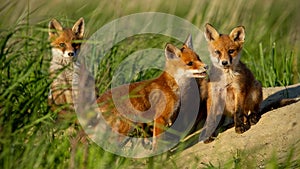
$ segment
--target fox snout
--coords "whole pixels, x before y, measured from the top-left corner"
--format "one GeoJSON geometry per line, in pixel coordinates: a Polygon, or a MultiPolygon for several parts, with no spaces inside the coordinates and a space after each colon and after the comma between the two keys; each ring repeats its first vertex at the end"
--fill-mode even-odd
{"type": "Polygon", "coordinates": [[[207,71],[209,67],[207,67],[209,66],[205,64],[201,67],[200,68],[200,69],[195,70],[191,70],[192,75],[191,76],[191,77],[198,78],[205,78],[207,75],[207,71]]]}
{"type": "Polygon", "coordinates": [[[67,44],[69,43],[59,43],[58,50],[61,50],[62,52],[62,56],[65,57],[75,57],[77,53],[76,48],[71,43],[67,44]]]}
{"type": "Polygon", "coordinates": [[[78,52],[77,53],[76,49],[70,48],[72,49],[64,50],[63,55],[65,57],[75,57],[76,56],[78,52]]]}
{"type": "Polygon", "coordinates": [[[200,76],[202,78],[206,77],[207,76],[207,72],[209,68],[209,66],[205,64],[204,64],[203,68],[199,71],[201,71],[200,76]]]}
{"type": "Polygon", "coordinates": [[[232,64],[232,58],[228,58],[230,59],[220,59],[219,61],[219,65],[224,68],[227,68],[231,66],[232,64]]]}
{"type": "Polygon", "coordinates": [[[76,57],[77,53],[78,53],[77,49],[72,48],[74,47],[69,48],[65,47],[67,45],[64,45],[60,44],[59,46],[55,47],[52,48],[52,50],[53,56],[68,57],[76,57]]]}
{"type": "Polygon", "coordinates": [[[223,66],[227,66],[229,62],[227,60],[223,60],[221,63],[223,66]]]}
{"type": "Polygon", "coordinates": [[[73,51],[71,51],[67,53],[68,57],[69,55],[70,57],[75,56],[75,52],[73,51]]]}
{"type": "Polygon", "coordinates": [[[218,63],[217,63],[219,67],[221,67],[225,69],[229,68],[234,65],[239,61],[239,56],[233,56],[235,57],[228,56],[228,58],[220,58],[218,59],[218,63]]]}

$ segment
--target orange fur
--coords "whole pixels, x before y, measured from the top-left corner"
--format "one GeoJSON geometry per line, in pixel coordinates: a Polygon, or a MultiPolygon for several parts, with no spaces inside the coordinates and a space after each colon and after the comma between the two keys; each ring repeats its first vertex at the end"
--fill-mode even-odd
{"type": "MultiPolygon", "coordinates": [[[[147,80],[117,87],[103,94],[97,101],[99,105],[99,109],[107,123],[111,126],[113,130],[124,135],[128,135],[137,127],[141,128],[146,133],[151,133],[150,136],[157,137],[161,134],[170,123],[172,123],[177,114],[180,104],[180,89],[181,87],[189,84],[189,79],[194,78],[204,78],[206,75],[207,66],[202,62],[196,53],[192,50],[191,37],[189,37],[181,49],[179,49],[170,44],[166,45],[165,51],[166,63],[164,72],[158,77],[151,80],[147,80]],[[125,114],[130,115],[137,113],[144,113],[146,112],[149,114],[136,114],[144,117],[153,123],[153,131],[145,131],[145,123],[139,122],[134,122],[134,121],[124,117],[125,114]],[[115,104],[123,105],[122,112],[117,109],[115,104]],[[119,99],[112,99],[112,91],[117,95],[119,99]],[[129,92],[130,96],[126,96],[126,90],[129,85],[129,92]],[[138,110],[138,112],[132,110],[138,110]]],[[[154,138],[153,143],[153,147],[155,147],[156,143],[154,138]]]]}

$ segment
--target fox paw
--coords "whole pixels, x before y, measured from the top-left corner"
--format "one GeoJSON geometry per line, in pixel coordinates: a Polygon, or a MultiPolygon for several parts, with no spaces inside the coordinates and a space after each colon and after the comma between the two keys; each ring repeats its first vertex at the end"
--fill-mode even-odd
{"type": "Polygon", "coordinates": [[[249,128],[250,130],[250,125],[245,124],[240,126],[235,127],[235,129],[236,133],[241,134],[248,130],[249,128]]]}
{"type": "Polygon", "coordinates": [[[255,114],[250,114],[249,119],[251,125],[255,125],[259,120],[260,118],[260,116],[255,114]]]}
{"type": "Polygon", "coordinates": [[[207,138],[209,139],[204,140],[204,144],[207,144],[212,142],[216,139],[212,137],[207,138]]]}

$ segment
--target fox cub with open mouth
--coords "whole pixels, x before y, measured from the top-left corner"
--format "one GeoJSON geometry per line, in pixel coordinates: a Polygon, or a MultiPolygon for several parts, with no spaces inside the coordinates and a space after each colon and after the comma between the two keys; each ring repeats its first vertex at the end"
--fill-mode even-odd
{"type": "Polygon", "coordinates": [[[186,87],[190,87],[190,81],[194,78],[206,78],[207,65],[202,62],[197,54],[193,51],[191,35],[190,37],[189,35],[182,48],[179,49],[171,44],[167,44],[165,48],[165,59],[166,57],[165,69],[159,77],[152,79],[120,86],[112,89],[101,96],[97,100],[99,107],[98,109],[107,123],[111,126],[112,130],[120,134],[127,136],[136,130],[136,128],[144,134],[140,137],[153,137],[152,149],[157,149],[157,143],[156,138],[165,131],[168,126],[174,121],[182,103],[180,98],[186,87]],[[133,119],[125,118],[131,116],[141,118],[139,122],[134,121],[133,119]],[[114,92],[118,97],[112,97],[114,92]],[[127,90],[130,96],[125,95],[127,90]],[[118,105],[122,108],[117,108],[118,105]],[[151,125],[150,130],[148,125],[151,125]]]}

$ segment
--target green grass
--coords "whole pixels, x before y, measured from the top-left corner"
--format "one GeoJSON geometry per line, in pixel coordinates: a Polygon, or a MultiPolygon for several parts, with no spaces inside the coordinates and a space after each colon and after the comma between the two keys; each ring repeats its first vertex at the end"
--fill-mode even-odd
{"type": "MultiPolygon", "coordinates": [[[[64,25],[70,26],[79,18],[83,16],[86,22],[87,37],[91,36],[94,32],[110,21],[129,14],[140,12],[155,11],[173,14],[188,20],[203,30],[203,25],[208,21],[224,33],[228,33],[235,26],[243,24],[246,28],[246,41],[243,53],[242,59],[254,73],[256,78],[261,81],[264,87],[289,85],[299,82],[300,70],[299,45],[299,24],[300,16],[298,11],[300,3],[296,0],[289,1],[281,0],[255,0],[251,1],[243,0],[217,1],[219,0],[187,1],[188,2],[151,0],[141,1],[136,0],[130,1],[107,0],[99,1],[64,1],[60,0],[54,1],[21,1],[14,0],[1,3],[0,8],[0,134],[0,168],[68,168],[70,164],[70,146],[69,137],[64,131],[64,124],[55,124],[56,113],[50,110],[47,104],[47,98],[51,81],[48,74],[49,62],[51,58],[50,49],[48,42],[47,23],[54,17],[62,21],[64,25]]],[[[75,159],[77,168],[134,168],[160,168],[168,164],[169,168],[177,168],[174,163],[169,164],[167,153],[158,156],[154,158],[132,159],[118,156],[105,151],[93,143],[89,146],[87,163],[83,163],[84,145],[79,143],[76,152],[75,159]]],[[[141,49],[152,47],[163,48],[167,42],[179,43],[163,36],[145,35],[135,38],[133,42],[129,39],[120,43],[113,48],[101,65],[96,81],[102,92],[108,88],[114,71],[118,69],[118,64],[130,54],[141,49]]],[[[299,165],[299,161],[291,161],[293,153],[284,160],[278,160],[275,155],[264,165],[268,168],[283,168],[293,166],[295,162],[299,165]]],[[[210,164],[202,166],[208,168],[229,168],[233,165],[242,168],[239,161],[228,159],[229,167],[210,164]]],[[[143,72],[135,77],[134,82],[157,75],[157,71],[153,70],[149,72],[143,72]]],[[[246,155],[240,155],[238,159],[246,159],[246,155]]],[[[197,160],[189,162],[197,165],[197,160]]]]}

